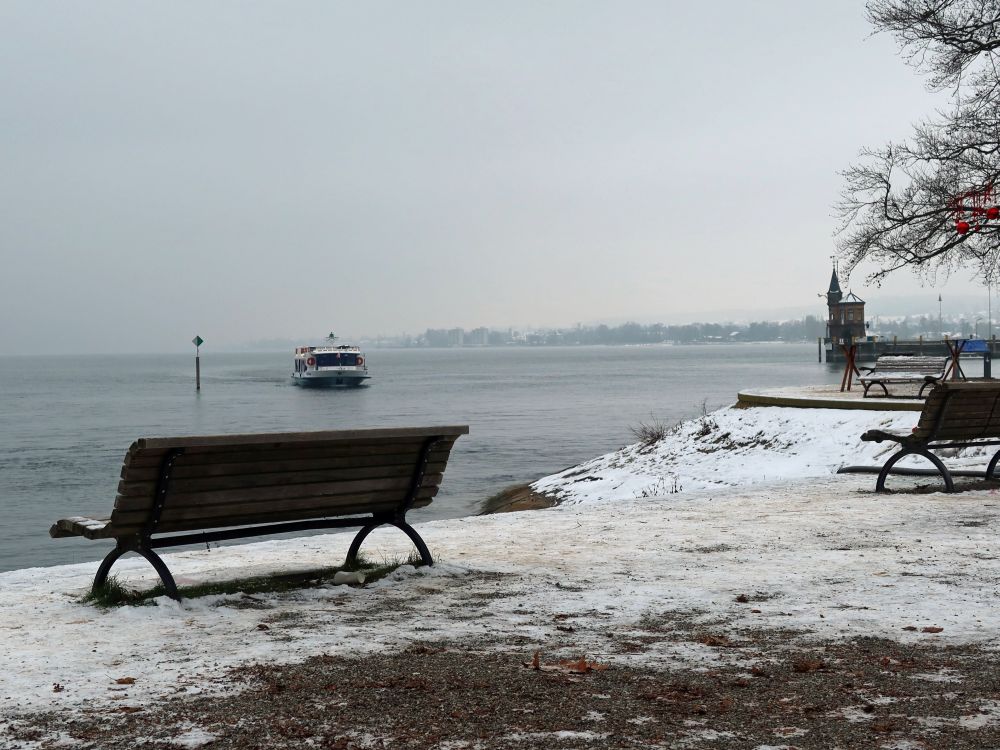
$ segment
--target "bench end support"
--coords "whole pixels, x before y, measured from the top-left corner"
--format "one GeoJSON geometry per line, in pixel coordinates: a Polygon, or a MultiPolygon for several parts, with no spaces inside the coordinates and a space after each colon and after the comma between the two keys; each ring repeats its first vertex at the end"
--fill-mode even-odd
{"type": "Polygon", "coordinates": [[[103,560],[98,570],[92,585],[93,590],[97,590],[105,584],[112,566],[121,556],[128,552],[135,552],[143,557],[153,566],[160,578],[169,597],[177,601],[181,600],[176,584],[168,568],[162,558],[151,549],[143,545],[131,546],[119,544],[103,560]]]}
{"type": "Polygon", "coordinates": [[[367,524],[359,530],[352,542],[347,555],[345,566],[352,567],[356,565],[359,551],[362,544],[368,535],[375,529],[384,524],[392,525],[404,532],[414,544],[421,557],[422,564],[432,566],[433,559],[429,550],[424,541],[417,531],[402,518],[375,520],[367,524]]]}
{"type": "MultiPolygon", "coordinates": [[[[889,458],[883,466],[877,478],[875,491],[879,493],[885,493],[885,482],[893,466],[900,460],[908,455],[918,455],[922,456],[931,462],[942,476],[947,492],[955,492],[953,479],[949,470],[940,459],[928,450],[911,447],[904,447],[889,458]]],[[[987,478],[992,470],[987,471],[987,478]]]]}

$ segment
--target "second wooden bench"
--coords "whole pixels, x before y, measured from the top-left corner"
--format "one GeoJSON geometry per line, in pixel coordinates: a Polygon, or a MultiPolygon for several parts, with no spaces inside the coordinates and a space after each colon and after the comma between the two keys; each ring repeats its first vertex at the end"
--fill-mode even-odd
{"type": "Polygon", "coordinates": [[[873,367],[868,369],[867,374],[860,375],[858,379],[864,389],[864,398],[869,397],[869,390],[876,385],[882,389],[884,397],[892,397],[888,385],[909,384],[919,384],[918,398],[922,398],[925,390],[940,382],[945,378],[949,361],[949,357],[916,355],[883,354],[878,356],[873,367]]]}
{"type": "Polygon", "coordinates": [[[866,431],[860,439],[866,442],[892,441],[898,444],[899,450],[892,454],[881,467],[852,466],[841,468],[837,473],[878,473],[875,490],[879,492],[885,491],[885,481],[890,473],[920,474],[929,473],[941,473],[948,493],[954,491],[953,474],[992,478],[1000,458],[1000,449],[993,455],[984,471],[954,471],[948,468],[936,453],[946,449],[995,446],[1000,445],[1000,381],[949,381],[936,385],[925,402],[916,427],[909,433],[898,433],[875,429],[866,431]],[[935,469],[893,469],[896,463],[909,455],[919,455],[929,460],[935,469]]]}

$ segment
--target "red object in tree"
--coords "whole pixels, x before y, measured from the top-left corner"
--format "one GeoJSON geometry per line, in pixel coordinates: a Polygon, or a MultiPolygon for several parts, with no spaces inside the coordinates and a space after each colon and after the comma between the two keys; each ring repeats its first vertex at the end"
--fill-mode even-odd
{"type": "Polygon", "coordinates": [[[955,229],[959,235],[964,235],[969,231],[970,227],[969,223],[965,221],[957,221],[955,225],[955,229]]]}
{"type": "Polygon", "coordinates": [[[987,211],[987,219],[991,220],[995,220],[1000,218],[1000,207],[993,206],[995,207],[990,207],[987,211]]]}

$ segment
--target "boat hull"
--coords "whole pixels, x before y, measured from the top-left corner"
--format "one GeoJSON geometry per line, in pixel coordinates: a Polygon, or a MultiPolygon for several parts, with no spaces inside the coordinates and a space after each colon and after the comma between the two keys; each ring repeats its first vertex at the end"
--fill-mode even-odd
{"type": "Polygon", "coordinates": [[[365,385],[370,376],[363,372],[308,372],[304,373],[293,373],[292,378],[293,383],[302,387],[319,388],[351,388],[365,385]]]}

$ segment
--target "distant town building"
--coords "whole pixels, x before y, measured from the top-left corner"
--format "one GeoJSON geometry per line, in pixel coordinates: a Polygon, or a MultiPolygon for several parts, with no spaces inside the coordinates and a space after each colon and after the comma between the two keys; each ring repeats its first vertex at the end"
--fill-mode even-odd
{"type": "Polygon", "coordinates": [[[865,322],[865,302],[851,292],[845,296],[841,290],[836,268],[833,269],[829,290],[826,295],[828,306],[827,337],[834,343],[845,343],[849,340],[865,339],[867,333],[865,322]]]}
{"type": "Polygon", "coordinates": [[[488,328],[484,327],[478,327],[480,328],[473,329],[466,338],[466,344],[473,346],[486,346],[490,345],[490,332],[488,328]]]}
{"type": "Polygon", "coordinates": [[[460,347],[464,345],[464,329],[460,328],[455,328],[448,330],[448,345],[454,347],[460,347]]]}

